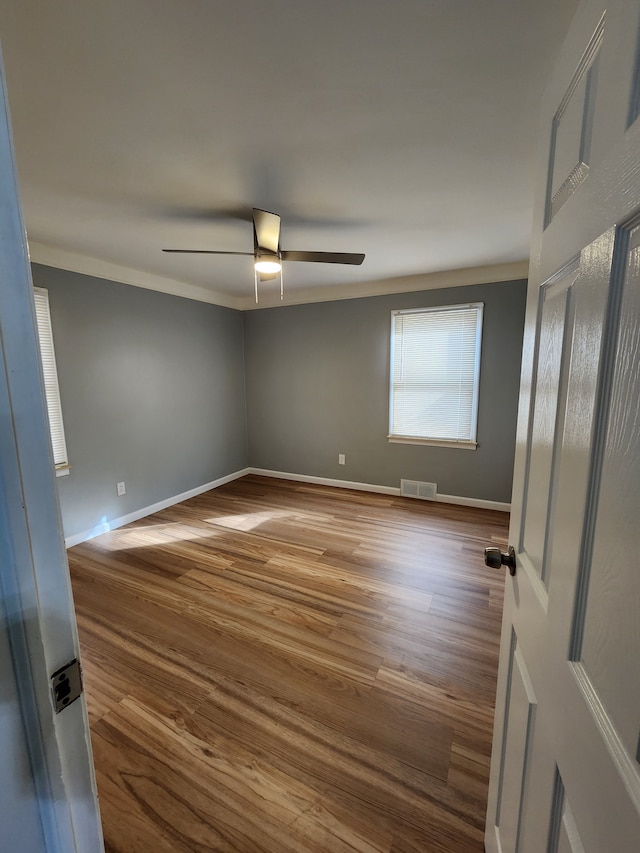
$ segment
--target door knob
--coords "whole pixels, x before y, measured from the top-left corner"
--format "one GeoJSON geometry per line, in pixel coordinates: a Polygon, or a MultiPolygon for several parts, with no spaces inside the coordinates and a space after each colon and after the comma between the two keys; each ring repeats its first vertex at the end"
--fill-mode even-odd
{"type": "Polygon", "coordinates": [[[511,576],[514,576],[516,572],[516,556],[514,546],[509,546],[508,552],[501,552],[498,547],[487,547],[484,552],[485,556],[485,564],[492,568],[498,569],[503,565],[508,566],[511,576]]]}

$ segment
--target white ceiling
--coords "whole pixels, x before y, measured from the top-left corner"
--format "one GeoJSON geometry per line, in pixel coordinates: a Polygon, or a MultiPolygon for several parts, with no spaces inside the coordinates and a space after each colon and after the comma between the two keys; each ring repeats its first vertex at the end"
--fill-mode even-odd
{"type": "MultiPolygon", "coordinates": [[[[162,254],[163,246],[253,251],[249,209],[259,207],[281,213],[283,248],[367,253],[362,267],[291,263],[284,266],[287,303],[521,276],[528,256],[538,107],[550,61],[563,37],[578,0],[252,0],[0,0],[0,26],[26,226],[33,260],[234,307],[252,307],[253,272],[250,258],[162,254]]],[[[260,305],[275,304],[275,296],[264,290],[260,305]]]]}

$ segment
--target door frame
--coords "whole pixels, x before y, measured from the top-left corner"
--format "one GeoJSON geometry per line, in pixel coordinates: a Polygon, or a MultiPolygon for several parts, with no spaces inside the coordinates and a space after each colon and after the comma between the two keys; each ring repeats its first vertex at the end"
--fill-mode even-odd
{"type": "Polygon", "coordinates": [[[86,706],[83,696],[56,715],[49,687],[50,675],[79,655],[77,630],[58,502],[34,312],[30,264],[18,188],[4,68],[0,52],[0,254],[0,534],[0,605],[4,609],[36,797],[47,850],[63,853],[99,853],[104,850],[99,813],[86,706]]]}

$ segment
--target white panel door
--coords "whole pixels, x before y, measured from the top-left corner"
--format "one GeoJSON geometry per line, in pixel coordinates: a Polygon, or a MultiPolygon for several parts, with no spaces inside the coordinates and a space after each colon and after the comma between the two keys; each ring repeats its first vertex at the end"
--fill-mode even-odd
{"type": "Polygon", "coordinates": [[[545,96],[527,312],[510,537],[516,553],[516,575],[507,579],[485,844],[488,853],[614,853],[640,851],[640,118],[640,3],[634,0],[583,0],[560,55],[545,96]]]}

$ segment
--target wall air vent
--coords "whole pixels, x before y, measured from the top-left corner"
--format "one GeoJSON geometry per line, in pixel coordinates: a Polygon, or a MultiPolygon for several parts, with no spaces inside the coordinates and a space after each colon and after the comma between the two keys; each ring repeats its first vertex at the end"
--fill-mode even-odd
{"type": "Polygon", "coordinates": [[[426,500],[436,500],[437,494],[437,484],[433,483],[416,481],[401,479],[401,487],[400,491],[402,496],[416,498],[426,500]]]}

